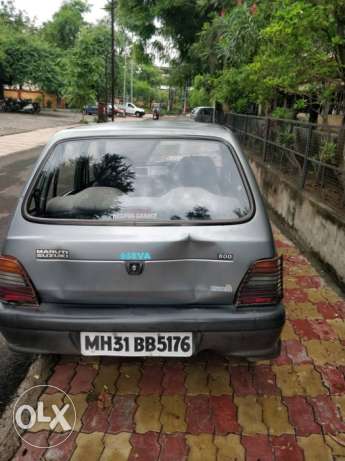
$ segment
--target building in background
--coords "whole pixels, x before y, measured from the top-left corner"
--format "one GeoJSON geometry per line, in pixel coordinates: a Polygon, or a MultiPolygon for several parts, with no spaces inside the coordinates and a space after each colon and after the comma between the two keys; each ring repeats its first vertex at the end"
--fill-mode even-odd
{"type": "Polygon", "coordinates": [[[56,95],[47,93],[34,86],[30,85],[26,85],[22,87],[5,85],[4,94],[4,98],[23,99],[30,99],[34,102],[39,102],[42,108],[49,108],[55,110],[59,108],[63,109],[66,108],[66,104],[63,98],[58,98],[56,95]]]}

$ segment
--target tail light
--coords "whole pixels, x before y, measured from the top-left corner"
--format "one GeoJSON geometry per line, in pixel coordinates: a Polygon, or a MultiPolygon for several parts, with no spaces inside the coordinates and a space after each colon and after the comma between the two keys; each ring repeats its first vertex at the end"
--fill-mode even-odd
{"type": "Polygon", "coordinates": [[[283,262],[282,257],[260,260],[256,261],[249,269],[241,283],[237,294],[236,301],[236,306],[259,305],[272,305],[277,303],[283,298],[283,262]]]}
{"type": "Polygon", "coordinates": [[[9,303],[26,304],[24,305],[38,306],[38,299],[32,283],[28,275],[22,265],[16,258],[8,256],[0,256],[0,301],[4,301],[9,303]]]}

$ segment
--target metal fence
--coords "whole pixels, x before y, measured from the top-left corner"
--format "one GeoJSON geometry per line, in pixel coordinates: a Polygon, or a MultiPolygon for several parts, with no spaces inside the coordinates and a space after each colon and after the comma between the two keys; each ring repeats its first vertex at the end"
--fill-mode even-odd
{"type": "Polygon", "coordinates": [[[276,168],[301,188],[312,192],[330,206],[344,212],[345,204],[345,127],[305,123],[298,121],[255,116],[231,113],[227,113],[218,118],[218,122],[226,125],[237,135],[243,147],[249,152],[276,168]]]}

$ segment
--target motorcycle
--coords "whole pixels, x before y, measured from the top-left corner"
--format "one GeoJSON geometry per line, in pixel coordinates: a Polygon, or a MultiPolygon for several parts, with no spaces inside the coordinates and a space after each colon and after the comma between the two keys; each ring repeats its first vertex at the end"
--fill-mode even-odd
{"type": "Polygon", "coordinates": [[[152,116],[153,120],[159,120],[160,113],[161,109],[159,104],[153,104],[152,109],[152,116]]]}
{"type": "Polygon", "coordinates": [[[32,100],[16,99],[10,98],[6,98],[2,106],[2,110],[5,112],[20,112],[24,113],[37,114],[41,111],[41,107],[39,103],[37,102],[32,102],[32,100]]]}

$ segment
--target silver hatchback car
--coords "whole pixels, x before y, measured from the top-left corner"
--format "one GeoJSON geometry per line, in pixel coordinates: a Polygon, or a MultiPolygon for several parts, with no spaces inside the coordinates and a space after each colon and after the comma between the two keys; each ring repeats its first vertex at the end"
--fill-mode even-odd
{"type": "Polygon", "coordinates": [[[256,182],[240,148],[230,131],[222,127],[190,122],[153,122],[110,124],[70,129],[60,132],[46,146],[21,196],[9,229],[0,263],[0,329],[12,349],[27,352],[96,355],[147,356],[189,356],[206,348],[229,355],[258,359],[279,355],[281,330],[284,322],[284,310],[282,306],[282,261],[277,255],[269,222],[256,182]]]}

